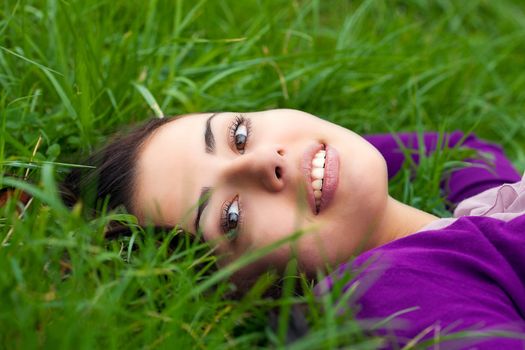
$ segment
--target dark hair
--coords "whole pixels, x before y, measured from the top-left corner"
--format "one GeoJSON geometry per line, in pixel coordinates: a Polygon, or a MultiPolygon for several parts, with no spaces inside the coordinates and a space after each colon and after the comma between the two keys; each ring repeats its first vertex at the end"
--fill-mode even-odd
{"type": "Polygon", "coordinates": [[[136,168],[136,161],[142,146],[155,131],[173,119],[167,118],[154,118],[132,129],[130,133],[118,134],[111,139],[109,143],[93,154],[84,162],[85,168],[73,168],[64,179],[60,187],[62,199],[67,206],[72,207],[78,202],[82,202],[84,208],[91,215],[97,214],[102,208],[109,210],[124,206],[129,213],[133,210],[132,196],[134,192],[136,168]]]}
{"type": "MultiPolygon", "coordinates": [[[[128,212],[133,212],[133,206],[132,199],[134,191],[137,159],[143,145],[153,133],[173,119],[167,118],[154,118],[134,128],[129,132],[115,135],[108,143],[83,162],[86,168],[73,168],[66,176],[60,185],[61,198],[67,206],[71,208],[78,202],[82,203],[86,214],[90,216],[96,215],[101,209],[111,210],[123,205],[128,212]]],[[[289,344],[305,335],[308,331],[308,325],[303,310],[293,304],[286,336],[286,342],[289,344]]],[[[111,222],[105,234],[105,238],[112,239],[132,234],[127,225],[111,222]]],[[[238,289],[227,294],[226,298],[242,298],[244,294],[258,279],[238,281],[238,289]]],[[[281,295],[282,281],[277,281],[269,289],[264,292],[264,296],[277,298],[281,295]]],[[[170,248],[174,249],[187,238],[191,240],[200,238],[186,234],[173,236],[170,242],[170,248]]],[[[278,313],[275,308],[269,315],[270,326],[276,331],[278,325],[278,313]]],[[[206,274],[215,271],[216,266],[210,269],[207,260],[193,267],[206,266],[206,274]]],[[[163,232],[171,228],[155,226],[153,233],[163,232]]]]}
{"type": "MultiPolygon", "coordinates": [[[[133,205],[132,200],[135,186],[136,162],[142,147],[152,134],[162,126],[173,120],[173,118],[155,118],[133,128],[130,132],[117,134],[104,146],[92,155],[83,163],[86,167],[72,169],[66,176],[60,185],[61,198],[67,206],[71,208],[80,201],[83,205],[84,214],[88,216],[96,216],[102,209],[112,210],[122,206],[129,212],[133,213],[133,205]]],[[[131,231],[127,225],[119,223],[110,223],[108,229],[105,233],[105,238],[112,239],[130,235],[131,231]]],[[[245,279],[236,283],[239,289],[228,295],[233,298],[242,297],[245,291],[249,289],[259,278],[245,279]]],[[[175,248],[182,240],[187,239],[201,241],[199,236],[182,234],[174,236],[170,242],[170,247],[175,248]]],[[[279,281],[264,293],[267,296],[278,297],[281,291],[281,282],[279,281]]],[[[153,226],[153,234],[169,231],[172,227],[153,226]]],[[[209,264],[205,261],[203,265],[209,264]]]]}

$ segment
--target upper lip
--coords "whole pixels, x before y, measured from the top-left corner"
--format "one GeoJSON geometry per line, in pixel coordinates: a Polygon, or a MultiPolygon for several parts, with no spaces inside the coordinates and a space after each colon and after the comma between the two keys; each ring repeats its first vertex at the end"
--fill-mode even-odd
{"type": "Polygon", "coordinates": [[[306,181],[306,188],[307,194],[306,192],[308,202],[313,214],[316,215],[318,214],[316,207],[315,202],[313,191],[311,184],[312,180],[311,178],[312,164],[312,160],[317,152],[326,147],[323,143],[316,143],[309,146],[303,155],[301,167],[306,181]]]}

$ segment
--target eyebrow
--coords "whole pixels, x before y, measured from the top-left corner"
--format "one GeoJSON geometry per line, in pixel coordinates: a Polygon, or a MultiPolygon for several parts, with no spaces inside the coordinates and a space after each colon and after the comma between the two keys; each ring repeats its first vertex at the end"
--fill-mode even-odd
{"type": "Polygon", "coordinates": [[[207,118],[205,130],[205,137],[204,135],[205,143],[205,152],[211,154],[215,153],[215,138],[213,132],[211,128],[211,122],[214,117],[220,113],[214,113],[209,117],[207,118]]]}
{"type": "MultiPolygon", "coordinates": [[[[198,201],[199,205],[198,205],[196,218],[194,223],[195,233],[198,233],[199,227],[200,218],[210,199],[211,195],[212,187],[202,187],[200,195],[198,201]]],[[[213,132],[211,128],[211,120],[221,112],[216,112],[209,116],[206,121],[204,138],[205,144],[205,152],[211,154],[215,154],[215,138],[213,132]]]]}
{"type": "Polygon", "coordinates": [[[198,205],[196,218],[194,223],[195,233],[196,235],[199,231],[199,224],[200,218],[210,199],[211,195],[212,188],[210,187],[202,187],[200,195],[198,201],[199,205],[198,205]]]}

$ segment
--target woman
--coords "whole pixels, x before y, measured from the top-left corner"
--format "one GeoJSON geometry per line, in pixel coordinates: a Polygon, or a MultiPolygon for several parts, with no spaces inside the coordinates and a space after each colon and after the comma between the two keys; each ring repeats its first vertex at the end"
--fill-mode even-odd
{"type": "MultiPolygon", "coordinates": [[[[202,237],[213,245],[221,257],[220,264],[225,265],[248,252],[276,242],[299,230],[304,233],[294,242],[280,247],[235,274],[234,281],[241,285],[270,268],[282,270],[293,253],[297,256],[301,270],[312,277],[322,267],[346,262],[354,255],[364,251],[354,267],[359,267],[372,256],[376,259],[360,277],[367,290],[360,289],[356,295],[372,297],[354,302],[363,306],[360,318],[385,317],[376,313],[396,311],[415,300],[403,296],[404,290],[394,282],[396,300],[383,299],[389,292],[375,286],[383,284],[382,278],[398,278],[388,274],[398,261],[405,264],[403,242],[413,242],[408,246],[416,250],[425,245],[413,234],[433,225],[441,225],[438,217],[401,203],[389,196],[387,181],[399,168],[404,157],[395,139],[387,136],[370,136],[367,140],[348,130],[301,111],[291,110],[272,110],[252,113],[203,113],[170,120],[152,121],[143,128],[117,140],[92,159],[99,169],[89,174],[72,173],[66,180],[73,194],[64,198],[73,203],[76,195],[96,186],[96,199],[109,195],[110,208],[122,204],[144,224],[173,227],[177,225],[191,234],[202,233],[202,237]],[[370,282],[366,271],[372,271],[369,275],[384,274],[376,283],[370,282]],[[390,256],[394,252],[392,261],[385,263],[381,258],[390,256]],[[375,310],[376,299],[385,301],[375,310]]],[[[494,186],[519,180],[519,176],[498,149],[470,137],[463,140],[460,133],[449,135],[448,142],[451,147],[464,140],[464,146],[478,148],[495,156],[495,173],[490,169],[462,170],[452,174],[448,199],[455,202],[494,186]]],[[[524,282],[518,278],[515,296],[508,295],[506,290],[496,296],[508,307],[498,324],[512,323],[515,331],[525,331],[524,310],[524,282]]],[[[423,312],[428,313],[424,322],[411,322],[408,327],[394,333],[410,339],[429,326],[428,321],[439,320],[430,313],[438,311],[423,307],[423,312]]],[[[437,145],[437,134],[427,134],[424,139],[428,152],[437,145]]],[[[417,136],[401,135],[400,143],[417,147],[417,136]]],[[[416,268],[426,265],[424,255],[420,261],[412,256],[408,266],[416,268]]],[[[512,236],[512,245],[525,244],[525,238],[512,236]]],[[[331,287],[331,280],[326,280],[319,287],[331,287]]],[[[445,318],[445,327],[458,320],[445,318]]],[[[431,301],[423,292],[421,304],[431,301]]],[[[429,265],[439,265],[439,255],[429,265]]],[[[443,296],[439,302],[446,305],[448,299],[443,296]]],[[[498,345],[508,341],[521,341],[497,339],[498,345]]],[[[525,267],[519,266],[516,271],[525,272],[525,267]]],[[[459,273],[458,278],[473,277],[459,273]]],[[[414,274],[412,282],[422,277],[414,274]]],[[[475,236],[478,232],[466,229],[475,236]]],[[[490,281],[489,286],[500,287],[490,281]]]]}

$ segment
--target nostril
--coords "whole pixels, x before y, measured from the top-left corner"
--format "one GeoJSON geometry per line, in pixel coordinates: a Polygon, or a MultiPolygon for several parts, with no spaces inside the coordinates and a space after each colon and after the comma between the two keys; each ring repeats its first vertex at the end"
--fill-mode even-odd
{"type": "Polygon", "coordinates": [[[280,179],[282,175],[282,171],[280,167],[276,167],[275,169],[275,173],[278,179],[280,179]]]}

